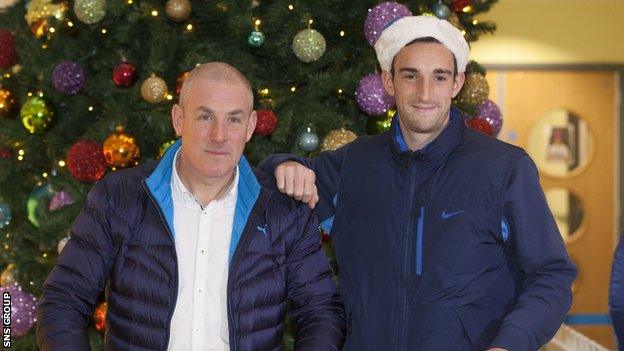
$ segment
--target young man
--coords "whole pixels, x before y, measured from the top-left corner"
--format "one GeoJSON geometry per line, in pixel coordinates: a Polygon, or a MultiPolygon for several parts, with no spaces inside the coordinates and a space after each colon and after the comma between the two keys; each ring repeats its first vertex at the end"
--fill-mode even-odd
{"type": "Polygon", "coordinates": [[[83,209],[72,227],[72,236],[59,257],[57,264],[44,284],[38,315],[37,337],[41,350],[89,350],[87,328],[99,294],[106,288],[108,306],[106,344],[107,350],[278,350],[282,344],[287,299],[292,302],[290,312],[297,327],[296,350],[340,350],[344,341],[345,325],[342,302],[337,294],[326,258],[320,247],[316,221],[307,207],[271,189],[272,178],[255,173],[242,155],[245,145],[251,138],[256,122],[251,85],[239,71],[225,63],[210,63],[194,68],[181,91],[180,103],[172,108],[173,129],[182,138],[167,151],[161,160],[111,174],[94,186],[83,209]]]}
{"type": "Polygon", "coordinates": [[[460,91],[469,54],[468,45],[460,31],[446,21],[426,16],[401,18],[384,30],[375,46],[386,91],[395,97],[398,112],[389,131],[376,136],[361,138],[342,148],[308,160],[287,155],[275,156],[264,162],[264,169],[275,172],[279,189],[314,206],[316,186],[320,195],[318,211],[323,226],[332,232],[340,274],[340,287],[347,314],[348,332],[345,351],[406,350],[433,351],[497,350],[534,351],[549,340],[559,327],[571,303],[571,285],[577,271],[568,256],[539,184],[538,173],[529,156],[523,150],[466,128],[461,112],[451,107],[451,101],[460,91]]]}

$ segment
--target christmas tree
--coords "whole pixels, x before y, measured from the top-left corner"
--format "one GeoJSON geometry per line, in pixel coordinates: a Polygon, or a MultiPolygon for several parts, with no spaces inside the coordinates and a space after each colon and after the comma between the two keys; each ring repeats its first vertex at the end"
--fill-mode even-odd
{"type": "MultiPolygon", "coordinates": [[[[2,288],[23,297],[13,316],[13,349],[36,349],[33,325],[35,297],[69,235],[69,228],[93,183],[109,172],[157,159],[174,138],[169,114],[188,71],[200,62],[225,61],[238,68],[253,84],[259,121],[253,139],[247,146],[246,155],[253,165],[275,152],[289,152],[312,156],[323,150],[334,149],[360,135],[378,133],[388,128],[394,102],[381,88],[378,65],[371,45],[388,22],[409,14],[426,14],[445,18],[463,31],[469,42],[495,29],[494,24],[479,22],[475,16],[488,10],[497,0],[418,0],[402,3],[380,3],[376,1],[234,0],[201,1],[175,0],[78,0],[67,2],[52,0],[32,0],[13,3],[0,10],[0,263],[2,288]]],[[[455,103],[468,114],[470,125],[492,135],[500,128],[500,111],[486,99],[488,93],[483,70],[474,62],[469,67],[466,86],[455,103]]],[[[98,308],[91,336],[94,349],[102,348],[103,317],[105,310],[98,308]]]]}

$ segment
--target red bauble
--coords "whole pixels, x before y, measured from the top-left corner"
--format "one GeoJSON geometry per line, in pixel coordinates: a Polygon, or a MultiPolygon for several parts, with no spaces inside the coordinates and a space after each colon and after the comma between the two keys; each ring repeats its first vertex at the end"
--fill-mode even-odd
{"type": "Polygon", "coordinates": [[[104,334],[106,330],[106,320],[107,308],[107,304],[108,303],[104,302],[99,305],[98,306],[95,311],[93,316],[93,320],[95,328],[100,334],[104,334]]]}
{"type": "Polygon", "coordinates": [[[471,118],[466,122],[469,127],[473,129],[481,132],[490,136],[493,136],[493,130],[491,125],[486,121],[482,119],[478,118],[471,118]]]}
{"type": "Polygon", "coordinates": [[[330,243],[331,239],[331,238],[330,234],[326,233],[325,231],[321,230],[321,244],[324,246],[330,243]]]}
{"type": "Polygon", "coordinates": [[[178,76],[177,80],[176,89],[176,96],[178,96],[179,97],[184,83],[190,74],[190,71],[184,71],[178,76]]]}
{"type": "Polygon", "coordinates": [[[69,149],[67,157],[67,166],[69,171],[73,177],[82,182],[93,182],[98,180],[104,176],[107,165],[102,150],[102,145],[97,142],[91,141],[81,140],[77,142],[69,149]]]}
{"type": "Polygon", "coordinates": [[[277,118],[275,114],[272,110],[266,109],[260,109],[256,111],[257,113],[257,122],[254,133],[258,135],[267,136],[272,134],[276,130],[277,118]]]}
{"type": "Polygon", "coordinates": [[[10,159],[12,156],[12,154],[11,149],[4,148],[0,148],[0,158],[6,159],[10,159]]]}
{"type": "Polygon", "coordinates": [[[453,0],[452,5],[452,7],[453,11],[458,12],[462,12],[463,9],[468,6],[472,5],[471,0],[453,0]]]}
{"type": "Polygon", "coordinates": [[[5,68],[9,68],[14,65],[17,61],[17,56],[13,34],[9,30],[5,29],[0,29],[0,67],[5,68]]]}
{"type": "Polygon", "coordinates": [[[121,87],[129,87],[133,85],[136,81],[138,77],[137,71],[135,67],[132,63],[126,62],[122,62],[115,67],[113,71],[112,78],[116,86],[121,87]]]}

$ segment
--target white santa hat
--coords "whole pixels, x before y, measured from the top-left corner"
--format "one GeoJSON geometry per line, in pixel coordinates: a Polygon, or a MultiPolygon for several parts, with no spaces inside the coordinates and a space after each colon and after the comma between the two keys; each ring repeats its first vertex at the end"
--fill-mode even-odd
{"type": "Polygon", "coordinates": [[[416,39],[428,37],[435,38],[451,51],[454,55],[457,63],[457,68],[458,72],[464,72],[469,59],[469,46],[462,33],[448,21],[431,16],[424,16],[407,16],[399,19],[383,30],[379,38],[374,46],[379,64],[383,70],[390,71],[393,59],[400,50],[409,43],[416,39]]]}

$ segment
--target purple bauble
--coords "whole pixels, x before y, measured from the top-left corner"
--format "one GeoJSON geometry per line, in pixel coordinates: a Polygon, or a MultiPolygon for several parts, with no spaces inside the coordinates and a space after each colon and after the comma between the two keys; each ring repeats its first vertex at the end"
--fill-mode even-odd
{"type": "Polygon", "coordinates": [[[364,32],[367,42],[372,46],[374,45],[383,30],[395,21],[403,17],[412,15],[411,11],[404,5],[396,2],[382,2],[370,10],[364,23],[364,32]]]}
{"type": "Polygon", "coordinates": [[[360,81],[356,91],[356,100],[360,109],[368,115],[374,116],[383,114],[390,108],[394,106],[395,102],[394,97],[388,94],[383,87],[381,75],[377,73],[372,73],[363,77],[360,81]]]}
{"type": "Polygon", "coordinates": [[[53,86],[59,91],[68,94],[75,94],[83,88],[85,84],[85,76],[83,68],[78,63],[69,61],[65,61],[58,64],[53,71],[53,86]]]}
{"type": "Polygon", "coordinates": [[[49,204],[49,209],[50,211],[54,211],[62,208],[73,203],[74,202],[72,198],[69,194],[64,191],[60,191],[56,193],[55,193],[49,204]]]}
{"type": "Polygon", "coordinates": [[[22,336],[29,332],[35,323],[36,321],[36,308],[37,300],[33,295],[22,290],[21,286],[16,283],[12,285],[4,287],[0,287],[0,292],[3,297],[3,307],[9,300],[11,304],[11,334],[16,337],[22,336]],[[5,294],[6,293],[10,294],[10,300],[5,294]]]}
{"type": "Polygon", "coordinates": [[[500,109],[492,100],[486,100],[480,105],[478,113],[477,118],[485,120],[492,128],[493,136],[497,136],[502,128],[502,115],[500,109]]]}

